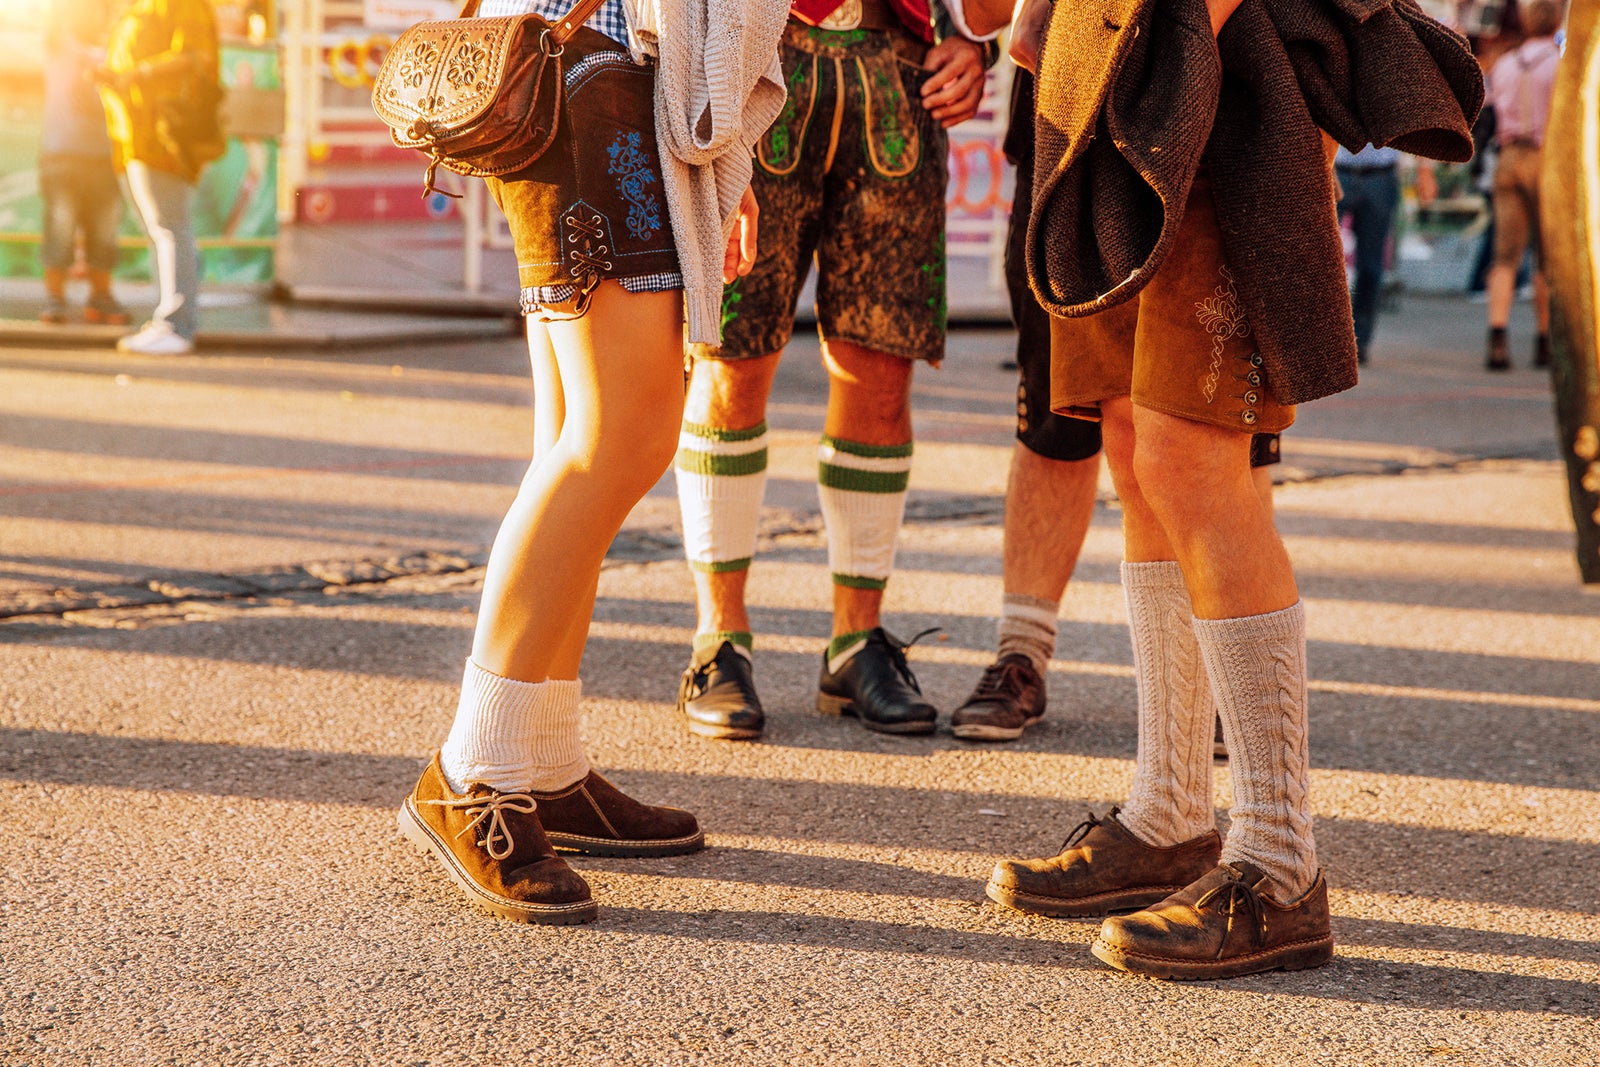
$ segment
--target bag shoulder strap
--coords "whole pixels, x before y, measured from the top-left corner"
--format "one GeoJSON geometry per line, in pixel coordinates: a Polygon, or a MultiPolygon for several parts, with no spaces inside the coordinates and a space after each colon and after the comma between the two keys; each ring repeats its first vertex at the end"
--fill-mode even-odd
{"type": "MultiPolygon", "coordinates": [[[[551,34],[554,43],[558,46],[564,43],[572,36],[576,29],[584,24],[606,0],[577,0],[562,18],[553,24],[551,34]]],[[[481,0],[467,0],[458,17],[464,19],[474,17],[480,6],[481,0]]]]}

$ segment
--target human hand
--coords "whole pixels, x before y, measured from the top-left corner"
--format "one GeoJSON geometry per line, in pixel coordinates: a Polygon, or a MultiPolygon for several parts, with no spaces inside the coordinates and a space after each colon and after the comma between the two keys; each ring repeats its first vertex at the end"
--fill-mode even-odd
{"type": "Polygon", "coordinates": [[[929,50],[923,68],[932,72],[923,85],[921,103],[943,127],[948,128],[974,116],[981,100],[985,81],[982,45],[960,37],[949,37],[929,50]]]}
{"type": "Polygon", "coordinates": [[[736,278],[748,275],[753,268],[757,253],[757,225],[759,206],[752,189],[747,186],[736,211],[734,225],[730,233],[724,259],[723,280],[725,284],[733,282],[736,278]]]}
{"type": "Polygon", "coordinates": [[[1053,9],[1051,0],[1019,0],[1012,28],[1008,53],[1018,67],[1031,73],[1035,73],[1053,9]]]}

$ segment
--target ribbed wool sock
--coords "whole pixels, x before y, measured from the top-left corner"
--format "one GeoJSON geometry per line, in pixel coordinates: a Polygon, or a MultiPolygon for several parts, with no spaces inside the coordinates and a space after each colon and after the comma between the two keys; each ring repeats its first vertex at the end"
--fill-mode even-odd
{"type": "Polygon", "coordinates": [[[1305,617],[1301,602],[1274,613],[1220,620],[1193,620],[1193,628],[1212,684],[1224,730],[1234,794],[1230,829],[1222,851],[1223,861],[1245,860],[1265,871],[1281,904],[1296,900],[1313,884],[1318,870],[1309,799],[1305,617]]]}
{"type": "Polygon", "coordinates": [[[748,569],[751,563],[756,543],[759,513],[767,475],[768,455],[767,425],[764,421],[747,429],[730,429],[683,422],[674,466],[687,560],[693,569],[716,572],[748,569]]]}
{"type": "Polygon", "coordinates": [[[1179,564],[1173,561],[1122,563],[1121,576],[1128,607],[1138,705],[1138,742],[1133,786],[1118,819],[1146,844],[1171,847],[1216,829],[1212,798],[1212,746],[1215,709],[1192,627],[1192,607],[1179,564]]]}
{"type": "Polygon", "coordinates": [[[531,683],[502,678],[467,660],[461,694],[451,731],[441,750],[441,766],[451,791],[463,794],[471,783],[481,783],[503,792],[560,790],[586,776],[589,770],[579,731],[580,682],[576,680],[549,680],[531,683]]]}
{"type": "Polygon", "coordinates": [[[1042,598],[1021,594],[1006,593],[1003,597],[1001,614],[997,626],[997,658],[1016,653],[1026,654],[1042,678],[1056,649],[1058,603],[1042,598]]]}
{"type": "Polygon", "coordinates": [[[892,571],[898,532],[901,524],[912,459],[913,443],[886,446],[870,445],[824,436],[819,446],[818,483],[819,498],[827,530],[829,562],[833,583],[858,588],[883,589],[892,571]]]}

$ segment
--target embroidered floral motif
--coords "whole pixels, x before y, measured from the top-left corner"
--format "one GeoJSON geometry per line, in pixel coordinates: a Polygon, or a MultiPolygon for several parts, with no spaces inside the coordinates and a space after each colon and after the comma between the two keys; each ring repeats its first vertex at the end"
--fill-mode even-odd
{"type": "Polygon", "coordinates": [[[641,148],[641,134],[637,132],[621,133],[607,150],[610,158],[607,173],[618,176],[617,189],[629,206],[626,224],[631,235],[638,240],[647,240],[662,228],[659,200],[649,187],[659,183],[648,158],[641,148]]]}
{"type": "Polygon", "coordinates": [[[787,77],[787,95],[780,115],[769,128],[767,137],[774,160],[785,160],[789,155],[795,140],[791,131],[798,111],[797,102],[806,72],[804,65],[800,63],[787,77]]]}
{"type": "Polygon", "coordinates": [[[734,282],[724,286],[723,293],[721,316],[721,327],[725,332],[738,316],[737,304],[743,299],[743,295],[739,290],[741,279],[736,278],[734,282]]]}
{"type": "Polygon", "coordinates": [[[910,142],[899,123],[899,105],[904,95],[898,84],[893,83],[887,75],[881,72],[874,72],[874,81],[886,105],[878,121],[882,134],[882,146],[885,164],[893,171],[900,170],[910,142]]]}
{"type": "Polygon", "coordinates": [[[1239,305],[1237,293],[1231,273],[1224,266],[1219,269],[1225,282],[1214,289],[1213,295],[1195,303],[1197,318],[1204,329],[1213,336],[1213,348],[1210,369],[1203,390],[1207,403],[1213,402],[1220,379],[1226,341],[1247,335],[1250,330],[1239,305]]]}
{"type": "Polygon", "coordinates": [[[944,330],[948,317],[948,311],[945,261],[941,258],[934,263],[920,265],[919,270],[926,284],[929,295],[926,301],[940,330],[944,330]]]}

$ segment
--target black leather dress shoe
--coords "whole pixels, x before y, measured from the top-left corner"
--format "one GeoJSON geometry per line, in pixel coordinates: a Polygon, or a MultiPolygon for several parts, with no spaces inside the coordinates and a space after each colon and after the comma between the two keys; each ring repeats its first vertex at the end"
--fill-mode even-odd
{"type": "Polygon", "coordinates": [[[683,673],[677,701],[678,710],[685,716],[689,732],[701,736],[724,739],[754,739],[760,736],[764,727],[764,711],[754,686],[752,664],[730,641],[723,641],[709,658],[696,655],[683,673]]]}
{"type": "Polygon", "coordinates": [[[914,642],[902,643],[880,627],[871,630],[866,644],[834,673],[830,672],[825,652],[817,700],[817,709],[827,714],[856,716],[869,730],[897,734],[926,734],[934,732],[937,710],[923,698],[905,657],[905,650],[914,642]]]}

